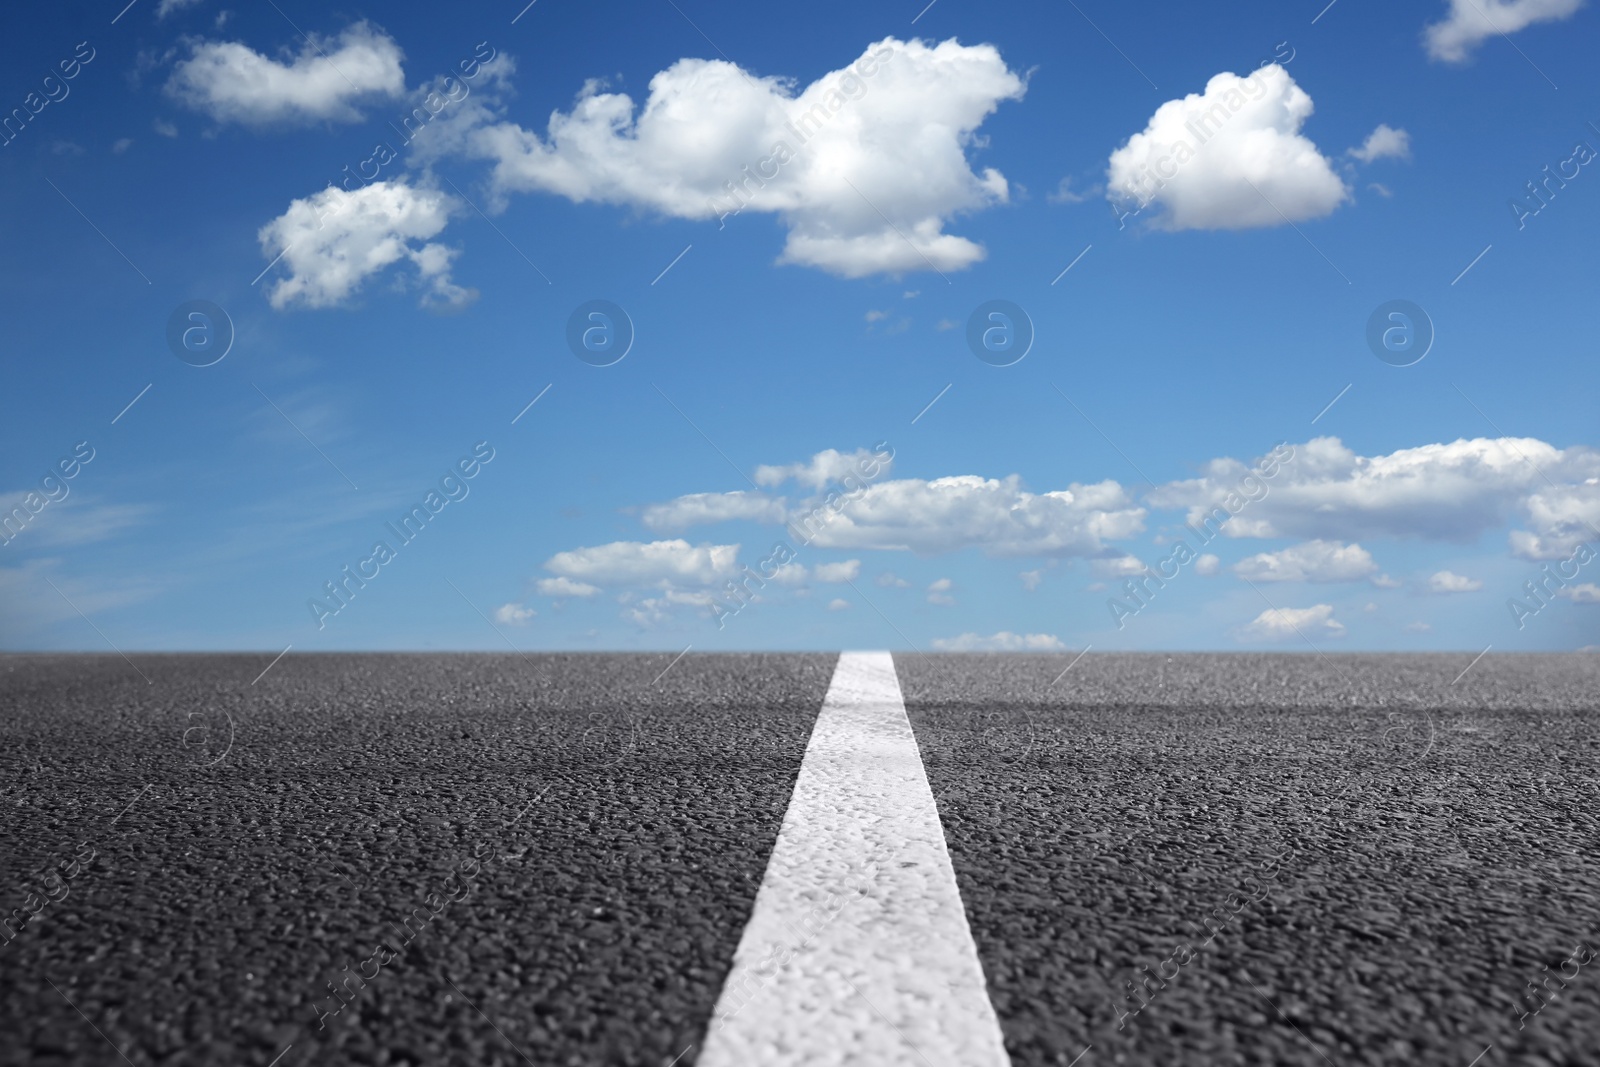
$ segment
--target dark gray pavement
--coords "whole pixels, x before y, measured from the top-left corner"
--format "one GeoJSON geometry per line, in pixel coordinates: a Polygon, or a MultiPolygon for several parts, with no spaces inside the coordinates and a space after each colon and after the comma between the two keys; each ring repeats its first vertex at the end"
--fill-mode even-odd
{"type": "Polygon", "coordinates": [[[60,896],[0,951],[0,1064],[267,1064],[291,1045],[279,1064],[484,1064],[666,1064],[701,1035],[744,927],[836,656],[687,656],[653,684],[673,656],[288,655],[252,687],[271,656],[133,656],[146,681],[118,656],[0,656],[0,905],[9,914],[33,887],[60,896]],[[42,889],[43,874],[73,857],[81,842],[94,851],[75,877],[42,889]],[[329,986],[351,975],[351,1003],[338,1013],[329,986]],[[231,716],[234,747],[222,758],[231,716]]]}
{"type": "MultiPolygon", "coordinates": [[[[0,656],[0,912],[43,904],[22,930],[0,929],[0,1064],[136,1064],[602,1064],[690,1065],[751,908],[836,658],[832,655],[695,655],[642,655],[288,655],[252,685],[271,656],[0,656]]],[[[1146,656],[1090,654],[1064,674],[1071,655],[895,657],[999,1020],[1015,1064],[1389,1064],[1594,1064],[1600,1044],[1600,959],[1575,963],[1575,944],[1600,952],[1600,656],[1487,656],[1451,685],[1472,656],[1146,656]],[[1530,980],[1560,995],[1517,1005],[1530,980]]]]}
{"type": "Polygon", "coordinates": [[[1057,682],[1067,656],[897,656],[897,664],[998,1016],[1017,1067],[1048,1064],[1102,1064],[1472,1064],[1558,1064],[1600,1063],[1600,656],[1490,656],[1451,685],[1472,656],[1089,655],[1057,682]],[[1545,983],[1560,998],[1517,1002],[1528,982],[1545,983]],[[1593,962],[1568,961],[1579,942],[1597,954],[1593,962]]]}

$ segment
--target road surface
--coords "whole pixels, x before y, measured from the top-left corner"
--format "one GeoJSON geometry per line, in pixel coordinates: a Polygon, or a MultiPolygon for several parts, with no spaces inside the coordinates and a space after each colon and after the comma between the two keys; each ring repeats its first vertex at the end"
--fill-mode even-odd
{"type": "Polygon", "coordinates": [[[1582,1064],[1600,1047],[1599,656],[1487,656],[1465,671],[1473,655],[703,655],[285,655],[194,655],[0,656],[0,913],[0,1064],[710,1064],[740,1062],[1103,1064],[1582,1064]]]}

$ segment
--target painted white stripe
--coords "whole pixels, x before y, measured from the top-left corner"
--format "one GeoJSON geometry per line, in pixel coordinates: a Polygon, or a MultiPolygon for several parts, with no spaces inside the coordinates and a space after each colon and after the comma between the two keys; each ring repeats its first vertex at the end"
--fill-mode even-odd
{"type": "Polygon", "coordinates": [[[704,1067],[735,1067],[846,1063],[915,1067],[1008,1067],[1009,1062],[962,904],[931,790],[903,703],[892,658],[888,652],[842,653],[808,746],[781,830],[697,1063],[704,1067]]]}

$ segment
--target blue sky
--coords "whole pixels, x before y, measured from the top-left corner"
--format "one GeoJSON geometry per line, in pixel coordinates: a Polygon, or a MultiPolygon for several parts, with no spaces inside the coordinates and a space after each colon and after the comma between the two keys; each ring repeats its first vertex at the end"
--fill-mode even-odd
{"type": "Polygon", "coordinates": [[[1489,5],[1498,33],[1469,0],[1379,11],[1359,5],[981,5],[485,4],[338,7],[140,0],[13,13],[4,39],[3,272],[9,307],[0,425],[0,647],[11,649],[837,649],[1575,649],[1600,642],[1600,464],[1592,335],[1593,236],[1600,221],[1600,78],[1591,56],[1598,12],[1577,0],[1515,0],[1489,5]],[[1368,318],[1394,299],[1422,308],[1434,338],[1420,362],[1394,367],[1368,347],[1368,318]],[[968,319],[991,299],[1020,307],[1034,335],[1024,359],[982,361],[968,343],[968,319]],[[591,299],[623,308],[635,337],[621,361],[575,355],[568,319],[591,299]],[[221,321],[186,319],[193,300],[223,309],[233,337],[224,358],[175,354],[168,321],[226,335],[221,321]],[[1205,544],[1183,524],[1208,514],[1228,520],[1205,544]],[[427,518],[409,542],[392,530],[414,506],[427,518]],[[784,522],[820,514],[808,544],[784,522]]]}

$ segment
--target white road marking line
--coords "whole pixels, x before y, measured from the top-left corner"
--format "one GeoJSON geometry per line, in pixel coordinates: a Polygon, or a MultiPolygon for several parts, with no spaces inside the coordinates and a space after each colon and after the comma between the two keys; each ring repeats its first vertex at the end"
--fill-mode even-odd
{"type": "Polygon", "coordinates": [[[904,706],[892,658],[888,652],[842,653],[809,743],[783,824],[697,1063],[704,1067],[767,1066],[866,1061],[884,1067],[1010,1067],[964,910],[933,797],[904,706]]]}

